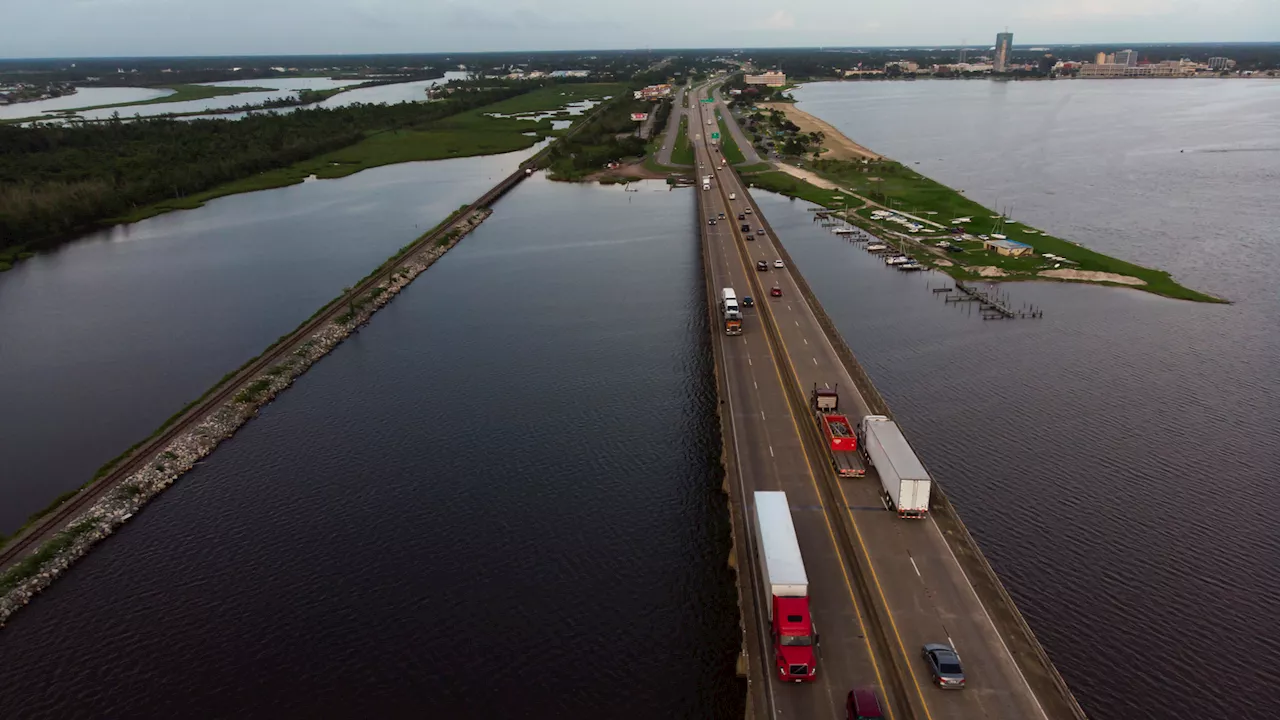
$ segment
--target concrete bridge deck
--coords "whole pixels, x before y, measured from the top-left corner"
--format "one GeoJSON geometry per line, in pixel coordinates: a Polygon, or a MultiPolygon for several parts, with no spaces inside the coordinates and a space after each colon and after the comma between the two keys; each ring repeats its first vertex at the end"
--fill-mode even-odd
{"type": "Polygon", "coordinates": [[[975,588],[995,576],[970,578],[956,553],[981,557],[971,539],[944,516],[951,508],[935,487],[934,520],[905,520],[884,509],[874,469],[865,478],[839,479],[832,470],[805,403],[811,386],[840,386],[842,410],[855,420],[884,404],[860,370],[853,373],[829,336],[829,320],[806,300],[808,289],[793,267],[774,269],[774,260],[788,257],[732,168],[717,170],[719,155],[709,146],[704,124],[720,104],[696,103],[709,92],[706,85],[694,89],[690,111],[700,121],[689,123],[698,163],[697,176],[714,175],[710,191],[696,189],[711,298],[726,286],[755,299],[755,309],[746,309],[742,336],[725,336],[719,322],[714,324],[726,435],[728,483],[733,500],[752,687],[750,706],[758,717],[844,718],[844,695],[855,686],[874,686],[893,718],[959,719],[1002,718],[1021,720],[1084,717],[1043,653],[1017,661],[1009,645],[1026,649],[1007,640],[992,618],[1017,609],[986,606],[975,588]],[[818,680],[811,684],[784,684],[772,679],[772,659],[749,522],[751,493],[757,490],[786,490],[810,580],[814,619],[821,638],[818,680]],[[919,648],[929,642],[952,643],[961,657],[968,683],[961,692],[933,688],[919,648]],[[706,220],[722,211],[727,217],[712,227],[706,220]],[[769,271],[755,270],[757,260],[768,261],[769,271]],[[780,286],[783,297],[770,298],[769,289],[780,286]],[[750,234],[739,231],[742,223],[751,225],[750,234]]]}

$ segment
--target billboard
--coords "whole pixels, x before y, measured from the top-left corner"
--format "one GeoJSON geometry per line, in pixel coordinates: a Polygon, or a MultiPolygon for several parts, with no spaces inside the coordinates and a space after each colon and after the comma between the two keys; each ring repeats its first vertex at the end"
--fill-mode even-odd
{"type": "Polygon", "coordinates": [[[631,113],[631,120],[637,122],[642,122],[648,119],[648,113],[631,113]]]}

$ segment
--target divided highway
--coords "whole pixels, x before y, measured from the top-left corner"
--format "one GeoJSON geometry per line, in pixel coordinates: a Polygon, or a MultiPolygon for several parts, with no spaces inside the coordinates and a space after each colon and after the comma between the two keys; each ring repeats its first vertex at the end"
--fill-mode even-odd
{"type": "MultiPolygon", "coordinates": [[[[739,477],[733,478],[750,518],[751,493],[757,490],[786,491],[809,576],[813,616],[820,638],[818,680],[811,684],[782,684],[767,674],[769,710],[771,717],[844,718],[844,696],[854,686],[875,686],[892,717],[940,720],[982,718],[1029,720],[1047,717],[934,521],[901,519],[882,504],[876,472],[868,467],[866,478],[837,478],[814,433],[816,426],[797,397],[812,387],[839,387],[843,411],[855,422],[869,411],[787,268],[775,269],[777,241],[732,169],[718,169],[720,157],[707,140],[719,103],[701,103],[709,88],[695,89],[690,134],[699,164],[697,176],[713,175],[710,191],[697,187],[714,291],[728,287],[755,299],[755,309],[746,309],[742,336],[719,335],[725,365],[731,434],[739,477]],[[966,689],[946,692],[933,686],[921,654],[921,645],[932,642],[951,643],[960,655],[967,678],[966,689]],[[765,331],[765,315],[771,317],[777,336],[765,331]],[[722,212],[727,216],[712,227],[706,221],[722,212]],[[757,260],[767,262],[767,271],[755,270],[757,260]],[[774,285],[781,289],[781,297],[768,296],[774,285]]],[[[755,608],[762,647],[748,648],[768,671],[773,664],[764,607],[755,608]]],[[[754,558],[755,538],[740,538],[754,558]]],[[[760,595],[759,577],[749,576],[760,595]]]]}

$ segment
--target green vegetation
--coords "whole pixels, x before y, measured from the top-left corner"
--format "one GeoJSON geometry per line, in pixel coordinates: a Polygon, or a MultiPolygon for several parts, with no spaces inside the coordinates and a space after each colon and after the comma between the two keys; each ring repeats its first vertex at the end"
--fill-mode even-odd
{"type": "Polygon", "coordinates": [[[834,191],[819,188],[803,180],[798,179],[784,172],[778,171],[769,171],[751,175],[747,180],[752,187],[757,187],[791,197],[799,198],[824,207],[840,207],[842,203],[834,199],[843,195],[834,191]]]}
{"type": "Polygon", "coordinates": [[[538,141],[521,133],[549,134],[551,125],[488,117],[472,111],[528,91],[525,87],[480,91],[461,90],[440,101],[427,104],[371,105],[305,109],[282,115],[256,115],[237,121],[182,121],[159,119],[66,126],[17,127],[0,125],[0,245],[50,245],[72,233],[105,222],[129,222],[172,209],[194,207],[213,197],[295,183],[311,175],[337,177],[382,164],[516,150],[538,141]],[[466,119],[463,127],[450,126],[451,115],[466,119]]]}
{"type": "Polygon", "coordinates": [[[250,403],[258,399],[266,390],[270,388],[271,382],[263,377],[252,382],[234,397],[235,402],[242,404],[250,403]]]}
{"type": "Polygon", "coordinates": [[[671,157],[672,163],[677,165],[692,166],[694,163],[694,152],[688,136],[688,117],[686,116],[681,119],[676,140],[672,150],[671,157]]]}
{"type": "Polygon", "coordinates": [[[814,171],[868,201],[842,193],[825,190],[781,172],[762,173],[749,178],[755,186],[831,208],[857,209],[848,218],[882,236],[904,245],[918,261],[961,279],[996,279],[978,274],[977,267],[997,267],[1006,273],[1001,279],[1044,279],[1036,273],[1061,263],[1042,257],[1046,252],[1066,259],[1065,268],[1089,272],[1106,272],[1142,279],[1147,284],[1133,287],[1164,296],[1202,302],[1225,302],[1180,285],[1167,273],[1113,258],[1016,223],[1006,222],[1003,234],[1035,248],[1035,256],[1007,257],[987,249],[975,236],[992,234],[1000,220],[997,214],[948,187],[890,160],[863,162],[821,160],[814,163],[814,171]],[[871,213],[880,207],[906,213],[926,221],[924,233],[910,233],[900,224],[871,220],[871,213]],[[963,252],[946,252],[935,244],[943,239],[963,252]],[[950,229],[956,226],[975,239],[967,240],[950,229]],[[952,225],[951,219],[970,217],[969,221],[952,225]]]}
{"type": "Polygon", "coordinates": [[[773,166],[767,162],[760,162],[735,168],[740,175],[759,173],[769,171],[773,166]]]}
{"type": "Polygon", "coordinates": [[[0,594],[5,594],[36,574],[46,562],[70,546],[82,535],[90,531],[101,518],[94,516],[77,522],[41,545],[39,549],[12,566],[0,575],[0,594]]]}
{"type": "Polygon", "coordinates": [[[651,105],[646,101],[634,99],[629,93],[623,93],[594,110],[589,118],[549,149],[546,164],[551,178],[558,180],[578,180],[599,171],[611,163],[632,159],[639,160],[645,155],[646,143],[639,136],[637,123],[631,120],[631,113],[650,111],[651,105]]]}
{"type": "MultiPolygon", "coordinates": [[[[184,84],[158,86],[152,89],[173,89],[174,93],[161,97],[143,101],[115,103],[60,110],[58,114],[72,114],[86,111],[113,108],[119,108],[189,101],[254,92],[270,92],[278,90],[277,88],[263,87],[230,87],[184,84]]],[[[280,92],[290,93],[285,90],[280,92]]]]}
{"type": "Polygon", "coordinates": [[[729,131],[726,121],[720,112],[717,112],[717,117],[720,134],[720,143],[724,157],[729,164],[737,165],[745,162],[745,157],[733,136],[729,131]]]}
{"type": "Polygon", "coordinates": [[[607,98],[616,98],[631,92],[626,85],[619,83],[579,83],[551,85],[495,104],[484,111],[506,115],[530,113],[542,113],[559,110],[570,104],[588,100],[601,101],[607,98]]]}

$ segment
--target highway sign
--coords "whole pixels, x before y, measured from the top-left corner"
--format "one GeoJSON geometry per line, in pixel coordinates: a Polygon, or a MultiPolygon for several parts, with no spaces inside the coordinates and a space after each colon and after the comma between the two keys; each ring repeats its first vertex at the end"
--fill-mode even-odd
{"type": "Polygon", "coordinates": [[[719,132],[715,132],[710,135],[711,139],[718,139],[720,138],[720,134],[719,132]]]}
{"type": "Polygon", "coordinates": [[[713,103],[716,101],[712,98],[705,98],[700,100],[700,102],[705,103],[713,103]]]}

